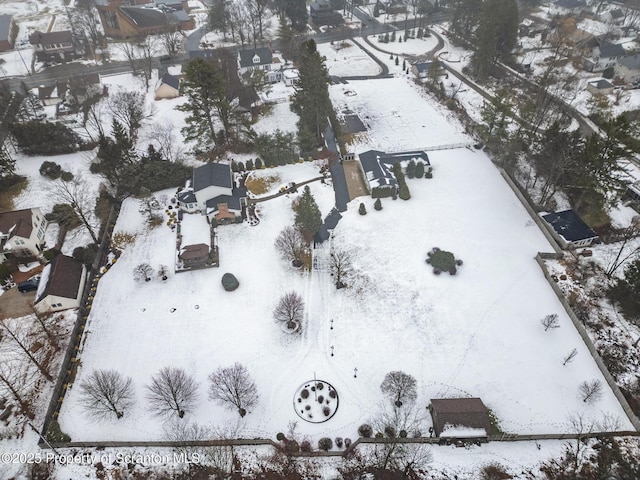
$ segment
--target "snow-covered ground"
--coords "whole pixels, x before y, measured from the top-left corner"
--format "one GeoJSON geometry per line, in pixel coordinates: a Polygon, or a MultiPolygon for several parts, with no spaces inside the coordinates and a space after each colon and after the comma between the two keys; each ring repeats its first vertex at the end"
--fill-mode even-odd
{"type": "MultiPolygon", "coordinates": [[[[368,39],[380,49],[391,53],[398,54],[423,55],[435,47],[437,43],[437,39],[433,36],[421,38],[409,38],[400,42],[399,41],[386,43],[379,41],[378,37],[372,36],[368,39]]],[[[400,32],[397,35],[399,39],[404,33],[400,32]]]]}
{"type": "Polygon", "coordinates": [[[317,48],[320,54],[326,57],[326,64],[329,74],[339,76],[364,75],[376,75],[380,73],[381,69],[365,52],[352,42],[347,40],[342,42],[318,44],[317,48]]]}

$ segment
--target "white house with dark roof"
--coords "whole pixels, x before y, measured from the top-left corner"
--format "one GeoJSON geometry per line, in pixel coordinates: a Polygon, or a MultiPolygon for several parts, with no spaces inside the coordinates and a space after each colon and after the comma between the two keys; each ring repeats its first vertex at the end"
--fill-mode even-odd
{"type": "Polygon", "coordinates": [[[254,49],[238,51],[238,73],[241,78],[246,75],[250,75],[253,70],[264,70],[267,81],[274,83],[282,80],[282,74],[279,59],[274,58],[273,54],[270,48],[266,47],[263,47],[254,49]]]}
{"type": "Polygon", "coordinates": [[[588,69],[595,72],[606,70],[608,68],[615,67],[619,59],[620,59],[627,55],[626,51],[621,44],[608,44],[594,47],[592,51],[592,57],[585,62],[588,69]]]}
{"type": "Polygon", "coordinates": [[[622,79],[627,83],[632,83],[640,81],[640,54],[636,54],[632,55],[628,55],[619,59],[614,70],[615,77],[622,79]]]}
{"type": "Polygon", "coordinates": [[[166,72],[159,81],[155,91],[155,100],[177,98],[180,94],[180,79],[177,77],[166,72]]]}
{"type": "Polygon", "coordinates": [[[34,310],[40,314],[44,314],[79,307],[83,292],[87,273],[84,264],[72,257],[59,254],[48,264],[44,267],[36,295],[36,299],[34,305],[34,310]]]}
{"type": "Polygon", "coordinates": [[[39,207],[20,210],[0,213],[0,263],[4,263],[9,257],[22,258],[36,257],[40,255],[44,247],[44,240],[47,222],[39,207]]]}
{"type": "Polygon", "coordinates": [[[33,48],[37,58],[40,61],[51,61],[58,62],[71,60],[78,57],[83,53],[81,49],[77,48],[73,40],[72,32],[68,30],[63,31],[45,32],[36,31],[29,36],[29,41],[33,48]]]}
{"type": "Polygon", "coordinates": [[[242,216],[242,212],[246,204],[246,189],[234,187],[233,175],[230,164],[222,163],[208,163],[194,169],[191,183],[178,193],[178,204],[182,210],[189,213],[200,212],[207,215],[209,220],[215,219],[219,223],[230,223],[242,216]]]}
{"type": "Polygon", "coordinates": [[[564,249],[589,246],[599,239],[598,235],[572,210],[566,210],[543,215],[541,216],[551,227],[551,233],[564,249]]]}
{"type": "Polygon", "coordinates": [[[598,80],[588,81],[586,89],[593,95],[606,95],[613,92],[614,86],[609,80],[603,79],[596,79],[598,80]]]}
{"type": "Polygon", "coordinates": [[[413,160],[417,162],[422,161],[426,168],[430,163],[427,153],[423,151],[412,151],[392,153],[386,153],[381,151],[371,150],[358,154],[358,160],[361,165],[372,196],[375,190],[389,190],[388,194],[391,195],[398,192],[399,186],[393,170],[393,164],[397,162],[408,161],[413,160]]]}

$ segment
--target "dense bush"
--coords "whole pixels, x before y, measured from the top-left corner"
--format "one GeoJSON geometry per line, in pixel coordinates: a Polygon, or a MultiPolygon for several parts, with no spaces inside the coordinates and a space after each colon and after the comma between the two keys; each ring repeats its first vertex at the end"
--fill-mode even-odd
{"type": "Polygon", "coordinates": [[[335,444],[337,448],[342,448],[343,446],[343,441],[342,437],[336,437],[335,440],[335,444]]]}
{"type": "Polygon", "coordinates": [[[368,424],[363,424],[358,428],[358,432],[361,437],[369,438],[373,435],[373,431],[372,427],[368,424]]]}
{"type": "Polygon", "coordinates": [[[46,177],[53,180],[58,179],[62,174],[62,167],[58,164],[54,162],[48,161],[44,161],[40,167],[39,172],[42,176],[46,177]]]}
{"type": "Polygon", "coordinates": [[[348,437],[344,439],[344,444],[345,448],[349,448],[351,446],[352,442],[352,440],[348,437]]]}
{"type": "Polygon", "coordinates": [[[286,437],[285,436],[282,432],[278,432],[276,436],[276,438],[278,441],[282,441],[285,440],[286,437]]]}
{"type": "Polygon", "coordinates": [[[68,182],[72,181],[74,177],[73,173],[67,171],[63,171],[61,175],[61,179],[66,182],[68,182]]]}
{"type": "Polygon", "coordinates": [[[407,177],[411,179],[415,177],[416,175],[416,168],[417,166],[415,160],[414,161],[413,159],[409,161],[407,165],[406,170],[407,177]]]}
{"type": "Polygon", "coordinates": [[[359,214],[362,215],[366,215],[367,211],[364,203],[360,203],[359,210],[359,214]]]}
{"type": "Polygon", "coordinates": [[[94,243],[85,246],[76,247],[73,251],[72,256],[83,263],[88,267],[92,265],[95,259],[99,249],[98,245],[94,243]]]}
{"type": "Polygon", "coordinates": [[[307,440],[305,440],[300,443],[300,450],[303,452],[310,452],[311,450],[311,443],[307,440]]]}
{"type": "Polygon", "coordinates": [[[382,204],[380,198],[377,198],[375,202],[374,203],[374,209],[378,211],[382,210],[382,204]]]}
{"type": "Polygon", "coordinates": [[[303,399],[307,399],[309,396],[309,391],[307,389],[303,389],[300,394],[303,399]]]}
{"type": "Polygon", "coordinates": [[[624,314],[629,318],[637,321],[640,317],[640,259],[637,259],[627,265],[624,271],[624,279],[618,279],[614,285],[608,289],[608,294],[609,298],[620,306],[624,314]]]}
{"type": "Polygon", "coordinates": [[[409,200],[411,197],[410,192],[408,187],[405,183],[400,186],[399,195],[399,197],[404,200],[409,200]]]}
{"type": "Polygon", "coordinates": [[[226,291],[233,291],[239,287],[239,283],[235,276],[233,274],[229,273],[225,273],[222,278],[221,282],[223,286],[226,291]]]}
{"type": "Polygon", "coordinates": [[[428,252],[428,263],[430,263],[435,270],[446,271],[450,272],[452,269],[455,270],[456,264],[456,260],[454,254],[450,252],[441,250],[437,249],[439,250],[428,252]]]}
{"type": "Polygon", "coordinates": [[[78,151],[82,142],[79,136],[73,131],[61,123],[30,121],[31,122],[13,124],[10,128],[18,146],[24,153],[31,155],[54,155],[72,153],[78,151]]]}
{"type": "Polygon", "coordinates": [[[400,430],[399,435],[400,438],[406,438],[408,435],[407,431],[405,430],[400,430]]]}
{"type": "Polygon", "coordinates": [[[371,194],[373,198],[385,198],[393,196],[395,194],[395,190],[392,188],[388,188],[376,187],[372,189],[372,193],[371,194]]]}
{"type": "Polygon", "coordinates": [[[395,438],[396,436],[396,431],[394,427],[389,425],[388,425],[384,427],[384,433],[387,437],[391,438],[395,438]]]}
{"type": "Polygon", "coordinates": [[[424,164],[422,161],[418,161],[416,164],[415,171],[415,177],[417,178],[421,178],[424,176],[425,172],[424,164]]]}
{"type": "Polygon", "coordinates": [[[330,439],[332,438],[324,437],[318,441],[318,448],[321,450],[327,451],[333,447],[333,441],[330,439]]]}

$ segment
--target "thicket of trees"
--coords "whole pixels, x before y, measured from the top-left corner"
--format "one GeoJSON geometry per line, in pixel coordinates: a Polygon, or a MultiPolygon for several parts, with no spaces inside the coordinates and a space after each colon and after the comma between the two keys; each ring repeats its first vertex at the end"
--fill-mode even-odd
{"type": "Polygon", "coordinates": [[[17,146],[25,153],[29,155],[54,155],[72,153],[78,151],[81,147],[83,143],[80,137],[72,130],[66,126],[60,123],[33,121],[28,121],[24,123],[14,123],[10,128],[12,134],[15,139],[17,146]]]}

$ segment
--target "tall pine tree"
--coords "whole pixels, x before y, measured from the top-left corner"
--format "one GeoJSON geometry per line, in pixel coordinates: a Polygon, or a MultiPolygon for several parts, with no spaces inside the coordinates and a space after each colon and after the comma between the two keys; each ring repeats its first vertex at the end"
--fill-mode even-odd
{"type": "Polygon", "coordinates": [[[294,206],[295,216],[295,225],[309,244],[314,235],[318,232],[322,224],[322,217],[318,206],[312,194],[308,185],[304,187],[302,195],[294,206]]]}
{"type": "Polygon", "coordinates": [[[318,53],[314,39],[310,39],[301,44],[299,59],[299,77],[295,86],[295,92],[291,108],[300,117],[298,123],[298,140],[302,153],[309,153],[321,143],[323,133],[328,125],[328,117],[333,113],[328,91],[329,78],[324,57],[318,53]]]}
{"type": "Polygon", "coordinates": [[[519,20],[516,0],[483,0],[480,18],[475,37],[475,50],[471,61],[474,74],[480,81],[487,78],[495,61],[507,59],[517,42],[517,35],[519,20]],[[500,16],[494,13],[500,11],[500,16]]]}

